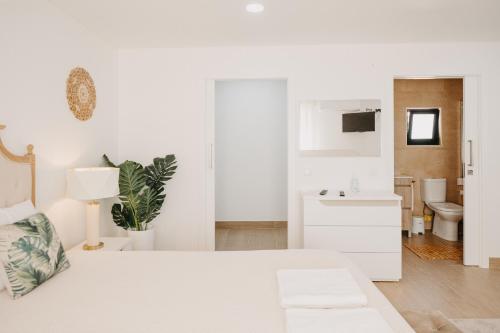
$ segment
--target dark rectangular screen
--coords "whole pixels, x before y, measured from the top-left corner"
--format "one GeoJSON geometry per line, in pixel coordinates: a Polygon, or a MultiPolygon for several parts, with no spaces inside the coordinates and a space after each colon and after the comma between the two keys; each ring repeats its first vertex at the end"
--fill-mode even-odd
{"type": "Polygon", "coordinates": [[[346,113],[342,114],[342,132],[366,132],[375,131],[375,112],[358,112],[354,113],[346,113]]]}

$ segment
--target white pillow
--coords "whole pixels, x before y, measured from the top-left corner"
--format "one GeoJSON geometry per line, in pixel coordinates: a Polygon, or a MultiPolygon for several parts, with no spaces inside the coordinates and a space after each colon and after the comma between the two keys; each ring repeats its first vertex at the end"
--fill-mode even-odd
{"type": "Polygon", "coordinates": [[[7,208],[0,208],[0,224],[11,224],[26,218],[37,213],[38,212],[35,208],[30,200],[28,200],[21,203],[12,206],[7,208]],[[4,216],[3,220],[8,221],[7,223],[2,223],[2,215],[4,216]]]}
{"type": "MultiPolygon", "coordinates": [[[[0,209],[0,225],[10,224],[10,217],[5,211],[5,209],[0,209]]],[[[2,279],[0,279],[0,292],[2,292],[3,291],[5,287],[2,281],[2,279]]],[[[0,267],[0,270],[3,270],[3,267],[0,267]]]]}
{"type": "Polygon", "coordinates": [[[0,209],[0,225],[11,224],[10,220],[10,216],[5,212],[5,209],[0,209]]]}
{"type": "MultiPolygon", "coordinates": [[[[12,206],[7,208],[0,208],[0,225],[11,224],[26,218],[37,213],[37,211],[30,200],[28,200],[21,203],[12,206]]],[[[4,284],[0,278],[0,293],[4,288],[4,284]]],[[[3,268],[0,264],[0,269],[4,270],[3,268]]]]}
{"type": "MultiPolygon", "coordinates": [[[[5,211],[5,209],[0,209],[0,225],[10,224],[10,218],[5,211]]],[[[0,292],[2,292],[3,291],[5,287],[2,281],[2,279],[0,279],[0,292]]],[[[3,265],[1,268],[0,266],[0,270],[4,270],[3,265]]]]}

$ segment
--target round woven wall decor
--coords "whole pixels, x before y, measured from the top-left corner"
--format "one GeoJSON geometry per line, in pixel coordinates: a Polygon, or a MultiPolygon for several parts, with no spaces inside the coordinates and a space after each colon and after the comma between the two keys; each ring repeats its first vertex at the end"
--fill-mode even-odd
{"type": "Polygon", "coordinates": [[[82,121],[85,121],[91,118],[96,105],[96,92],[93,80],[90,75],[84,68],[77,67],[72,69],[66,82],[67,90],[67,100],[70,109],[76,118],[82,121]]]}

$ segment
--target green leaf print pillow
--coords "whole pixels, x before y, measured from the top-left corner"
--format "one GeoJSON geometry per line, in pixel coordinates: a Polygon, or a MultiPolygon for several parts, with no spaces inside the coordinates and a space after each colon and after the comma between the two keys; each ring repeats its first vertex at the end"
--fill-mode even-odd
{"type": "Polygon", "coordinates": [[[48,219],[42,212],[36,214],[12,224],[4,225],[0,226],[0,277],[5,284],[7,290],[14,299],[18,298],[30,292],[56,274],[69,268],[70,264],[66,257],[64,250],[53,226],[48,219]]]}

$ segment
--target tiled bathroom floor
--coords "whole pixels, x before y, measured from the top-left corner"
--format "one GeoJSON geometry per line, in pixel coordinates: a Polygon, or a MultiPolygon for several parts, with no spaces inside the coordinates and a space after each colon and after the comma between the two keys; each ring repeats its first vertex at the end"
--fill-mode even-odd
{"type": "Polygon", "coordinates": [[[461,241],[455,242],[442,239],[434,235],[430,231],[424,235],[414,235],[410,238],[403,236],[403,245],[408,248],[419,257],[425,260],[441,260],[445,259],[452,260],[458,263],[462,263],[463,259],[463,244],[461,241]]]}

